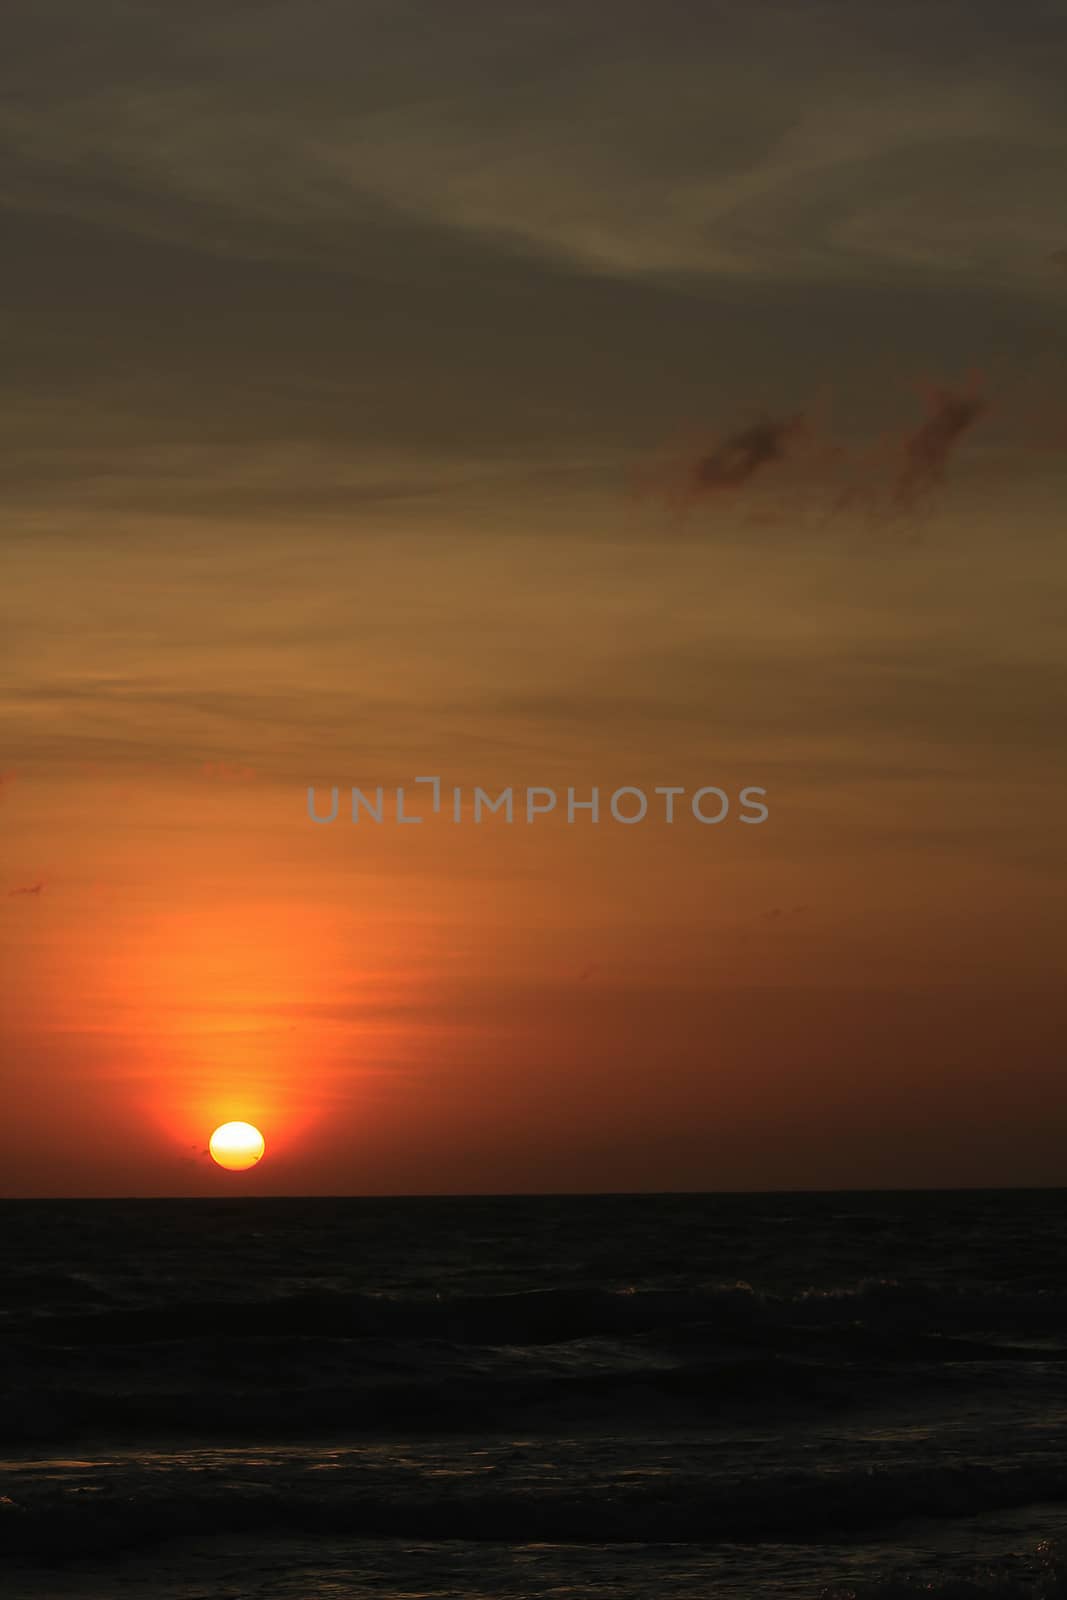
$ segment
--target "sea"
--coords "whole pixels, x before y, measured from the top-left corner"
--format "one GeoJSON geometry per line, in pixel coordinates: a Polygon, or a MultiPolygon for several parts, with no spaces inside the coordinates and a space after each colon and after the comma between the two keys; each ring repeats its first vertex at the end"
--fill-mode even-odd
{"type": "Polygon", "coordinates": [[[1067,1190],[171,1200],[12,1201],[0,1202],[0,1594],[13,1600],[536,1600],[712,1600],[975,1595],[1049,1600],[1067,1590],[1067,1190]]]}

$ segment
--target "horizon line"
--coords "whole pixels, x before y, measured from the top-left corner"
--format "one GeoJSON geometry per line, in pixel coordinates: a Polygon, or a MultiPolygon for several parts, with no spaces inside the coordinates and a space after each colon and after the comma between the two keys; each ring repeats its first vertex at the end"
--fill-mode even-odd
{"type": "Polygon", "coordinates": [[[352,1193],[140,1194],[96,1194],[0,1195],[0,1204],[148,1202],[154,1201],[181,1202],[335,1201],[340,1200],[379,1201],[414,1200],[613,1199],[722,1197],[878,1196],[882,1195],[1067,1193],[1067,1182],[1046,1184],[898,1185],[869,1187],[604,1190],[445,1191],[370,1193],[352,1193]]]}

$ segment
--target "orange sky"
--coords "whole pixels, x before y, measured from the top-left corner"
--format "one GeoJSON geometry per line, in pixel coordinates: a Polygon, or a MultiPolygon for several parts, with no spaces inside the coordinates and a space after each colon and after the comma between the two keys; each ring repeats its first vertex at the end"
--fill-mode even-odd
{"type": "Polygon", "coordinates": [[[471,3],[445,35],[339,10],[313,41],[284,5],[259,24],[192,13],[181,52],[152,14],[110,16],[107,59],[82,48],[97,25],[71,8],[59,56],[23,17],[22,93],[9,114],[10,360],[0,381],[10,463],[3,506],[0,974],[0,1190],[5,1194],[387,1193],[1063,1183],[1064,1167],[1064,689],[1067,280],[1061,269],[1063,102],[1037,35],[990,16],[960,63],[947,6],[938,28],[856,6],[829,39],[781,11],[781,54],[766,51],[739,10],[713,41],[708,20],[680,13],[652,38],[628,10],[599,49],[574,8],[516,8],[510,29],[471,3]],[[310,824],[306,789],[407,784],[423,773],[465,788],[680,786],[767,789],[767,824],[613,823],[310,824]],[[248,1174],[218,1173],[205,1153],[211,1128],[236,1117],[263,1129],[268,1155],[248,1174]]]}

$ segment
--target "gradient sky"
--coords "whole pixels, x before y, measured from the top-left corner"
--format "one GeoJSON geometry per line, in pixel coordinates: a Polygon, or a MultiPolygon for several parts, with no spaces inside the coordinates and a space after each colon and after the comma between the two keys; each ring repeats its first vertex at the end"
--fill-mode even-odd
{"type": "Polygon", "coordinates": [[[1067,7],[1058,3],[472,3],[138,3],[8,0],[0,98],[3,245],[2,750],[0,754],[0,1191],[6,1194],[382,1193],[1067,1183],[1065,803],[1067,592],[1067,7]],[[306,787],[401,785],[424,773],[462,787],[765,786],[766,825],[580,822],[312,825],[306,787]],[[251,1174],[219,1174],[205,1155],[210,1129],[231,1117],[258,1123],[269,1152],[251,1174]]]}

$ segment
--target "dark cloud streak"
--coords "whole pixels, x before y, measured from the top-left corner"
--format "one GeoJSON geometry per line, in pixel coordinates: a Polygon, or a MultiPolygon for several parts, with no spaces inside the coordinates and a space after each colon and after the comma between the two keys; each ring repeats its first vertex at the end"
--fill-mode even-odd
{"type": "Polygon", "coordinates": [[[937,388],[930,393],[927,419],[906,435],[903,442],[903,460],[893,488],[893,501],[900,509],[911,510],[944,481],[950,458],[964,436],[979,420],[987,410],[987,402],[981,393],[937,388]]]}
{"type": "Polygon", "coordinates": [[[694,497],[741,487],[763,469],[785,459],[793,441],[805,426],[800,414],[778,419],[763,419],[734,432],[700,459],[693,470],[692,491],[694,497]]]}

